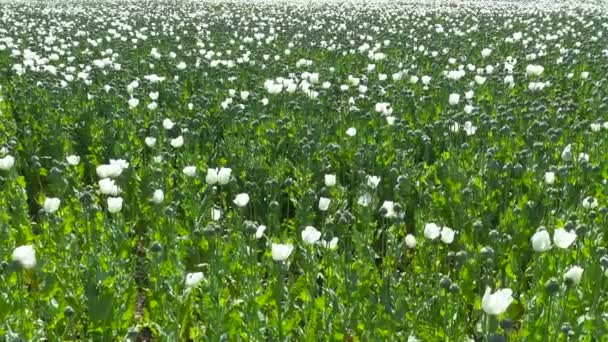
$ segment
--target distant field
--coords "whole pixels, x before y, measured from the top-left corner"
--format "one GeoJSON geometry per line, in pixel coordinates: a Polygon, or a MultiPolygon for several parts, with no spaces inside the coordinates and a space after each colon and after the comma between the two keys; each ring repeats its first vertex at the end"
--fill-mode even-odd
{"type": "Polygon", "coordinates": [[[608,5],[572,2],[290,2],[63,1],[2,2],[0,9],[0,341],[608,341],[608,5]]]}

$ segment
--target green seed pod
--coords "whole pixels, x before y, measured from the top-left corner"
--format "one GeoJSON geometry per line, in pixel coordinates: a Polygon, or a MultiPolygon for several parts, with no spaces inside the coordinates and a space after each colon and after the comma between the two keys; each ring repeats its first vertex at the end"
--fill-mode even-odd
{"type": "Polygon", "coordinates": [[[512,330],[515,328],[514,323],[511,319],[507,318],[505,318],[500,321],[500,325],[503,330],[508,331],[512,330]]]}
{"type": "Polygon", "coordinates": [[[439,284],[440,284],[441,288],[446,289],[446,290],[450,288],[451,284],[452,284],[450,278],[446,276],[442,277],[439,284]]]}
{"type": "Polygon", "coordinates": [[[75,312],[71,306],[67,306],[64,310],[64,316],[69,318],[73,316],[75,312]]]}
{"type": "Polygon", "coordinates": [[[545,290],[547,293],[547,294],[551,296],[555,294],[559,289],[559,283],[556,278],[550,278],[545,284],[545,290]]]}
{"type": "Polygon", "coordinates": [[[162,245],[158,242],[154,242],[151,247],[151,251],[155,253],[157,253],[161,251],[162,249],[162,245]]]}

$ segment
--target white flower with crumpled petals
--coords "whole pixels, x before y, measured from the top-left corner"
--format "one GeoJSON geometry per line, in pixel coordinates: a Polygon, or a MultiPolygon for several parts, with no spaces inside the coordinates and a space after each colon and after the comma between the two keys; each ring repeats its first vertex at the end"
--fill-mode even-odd
{"type": "Polygon", "coordinates": [[[36,265],[36,253],[33,245],[26,245],[15,248],[12,254],[12,260],[18,264],[25,269],[33,269],[36,265]]]}
{"type": "Polygon", "coordinates": [[[534,234],[531,239],[532,246],[535,252],[543,252],[547,251],[552,248],[551,247],[551,241],[548,233],[545,229],[541,229],[534,234]]]}
{"type": "Polygon", "coordinates": [[[193,273],[189,273],[186,275],[185,284],[187,288],[192,288],[196,287],[203,281],[204,277],[202,272],[197,272],[193,273]]]}
{"type": "Polygon", "coordinates": [[[271,246],[271,255],[274,261],[285,261],[291,254],[293,250],[293,245],[289,244],[279,244],[273,243],[271,246]]]}
{"type": "Polygon", "coordinates": [[[314,244],[319,240],[321,236],[321,232],[319,231],[315,228],[311,226],[307,226],[301,233],[301,235],[302,239],[305,244],[310,245],[314,244]]]}
{"type": "Polygon", "coordinates": [[[239,193],[235,198],[233,202],[235,204],[239,207],[245,207],[248,203],[250,199],[249,195],[246,193],[239,193]]]}
{"type": "Polygon", "coordinates": [[[512,296],[512,290],[508,288],[499,290],[494,293],[491,293],[491,290],[488,286],[482,299],[482,307],[485,313],[489,315],[499,315],[505,312],[514,299],[512,296]]]}
{"type": "Polygon", "coordinates": [[[569,248],[576,239],[577,235],[573,230],[569,232],[562,228],[561,228],[554,230],[553,240],[556,246],[560,248],[565,249],[569,248]]]}

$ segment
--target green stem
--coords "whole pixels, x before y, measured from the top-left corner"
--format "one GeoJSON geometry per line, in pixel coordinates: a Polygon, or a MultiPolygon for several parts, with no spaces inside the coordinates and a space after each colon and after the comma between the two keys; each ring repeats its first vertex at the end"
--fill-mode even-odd
{"type": "Polygon", "coordinates": [[[566,287],[566,288],[562,297],[560,300],[561,301],[560,308],[560,312],[558,318],[555,323],[555,332],[553,341],[558,341],[559,335],[559,330],[560,326],[559,326],[562,320],[564,312],[565,312],[565,307],[569,293],[569,287],[566,287]]]}
{"type": "Polygon", "coordinates": [[[23,292],[19,297],[19,302],[20,310],[22,314],[20,321],[20,334],[26,335],[25,332],[24,322],[27,320],[27,313],[25,299],[25,294],[26,292],[25,287],[23,281],[23,277],[22,272],[24,272],[23,268],[22,270],[17,271],[18,281],[18,285],[23,291],[23,292]]]}
{"type": "Polygon", "coordinates": [[[278,320],[277,321],[278,327],[279,341],[283,341],[284,338],[283,335],[282,318],[283,320],[282,311],[283,289],[282,280],[283,282],[283,266],[281,262],[278,262],[276,268],[277,266],[277,278],[275,300],[276,301],[277,313],[278,320]]]}
{"type": "Polygon", "coordinates": [[[444,321],[444,329],[445,333],[444,336],[444,340],[447,342],[449,341],[449,307],[448,294],[448,290],[444,290],[444,302],[445,306],[444,321]]]}
{"type": "Polygon", "coordinates": [[[597,291],[595,295],[594,301],[592,305],[591,310],[592,313],[596,313],[596,316],[598,316],[596,312],[597,310],[597,306],[599,305],[601,296],[602,294],[602,290],[604,279],[604,272],[601,271],[600,278],[598,282],[599,286],[597,287],[597,291]]]}
{"type": "Polygon", "coordinates": [[[549,304],[548,308],[547,319],[545,328],[545,332],[543,336],[543,341],[547,341],[548,339],[550,322],[551,320],[552,309],[553,303],[553,297],[552,295],[549,299],[549,304]]]}
{"type": "Polygon", "coordinates": [[[489,340],[490,332],[491,328],[490,323],[490,316],[489,314],[485,314],[485,335],[487,340],[489,340]]]}

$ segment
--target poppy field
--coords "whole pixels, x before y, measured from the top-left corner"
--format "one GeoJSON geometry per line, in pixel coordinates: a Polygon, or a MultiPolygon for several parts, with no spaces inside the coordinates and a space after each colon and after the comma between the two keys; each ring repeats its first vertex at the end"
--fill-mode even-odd
{"type": "Polygon", "coordinates": [[[72,1],[0,1],[0,341],[607,341],[608,331],[608,5],[599,2],[529,1],[340,2],[276,1],[72,1]]]}

